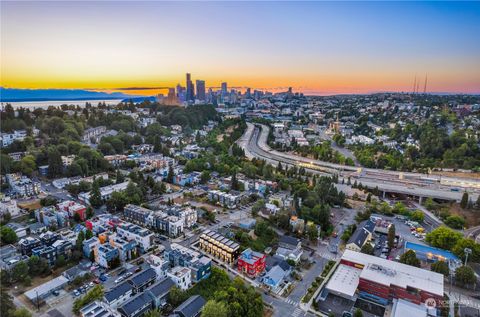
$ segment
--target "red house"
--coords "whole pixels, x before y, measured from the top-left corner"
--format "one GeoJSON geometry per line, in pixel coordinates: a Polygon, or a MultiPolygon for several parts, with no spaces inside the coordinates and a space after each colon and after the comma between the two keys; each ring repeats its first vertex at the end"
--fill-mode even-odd
{"type": "Polygon", "coordinates": [[[81,220],[84,221],[86,218],[86,206],[83,205],[73,201],[68,200],[70,201],[65,201],[58,204],[57,205],[57,209],[61,211],[67,212],[69,215],[69,217],[73,217],[75,213],[79,214],[81,220]]]}
{"type": "Polygon", "coordinates": [[[266,256],[261,253],[253,251],[250,249],[245,249],[241,254],[238,259],[238,270],[252,278],[257,276],[261,274],[265,270],[266,262],[266,256]]]}

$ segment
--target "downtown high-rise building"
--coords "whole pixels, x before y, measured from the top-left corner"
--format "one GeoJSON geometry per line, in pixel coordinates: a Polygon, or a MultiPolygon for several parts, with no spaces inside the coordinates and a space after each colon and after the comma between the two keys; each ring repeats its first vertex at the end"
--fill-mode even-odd
{"type": "Polygon", "coordinates": [[[225,82],[224,81],[221,85],[221,92],[222,96],[225,96],[227,93],[227,83],[225,82]]]}
{"type": "Polygon", "coordinates": [[[196,98],[201,101],[205,101],[206,99],[205,81],[201,80],[196,80],[196,87],[197,91],[196,98]]]}
{"type": "Polygon", "coordinates": [[[187,102],[192,101],[194,101],[194,87],[193,83],[191,79],[191,75],[190,73],[186,73],[186,100],[187,102]]]}

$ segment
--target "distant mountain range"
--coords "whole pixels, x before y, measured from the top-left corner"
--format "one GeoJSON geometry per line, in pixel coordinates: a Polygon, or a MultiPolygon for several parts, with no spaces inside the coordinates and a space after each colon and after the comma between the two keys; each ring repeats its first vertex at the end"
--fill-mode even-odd
{"type": "Polygon", "coordinates": [[[109,93],[86,90],[78,89],[26,89],[8,88],[0,87],[0,101],[5,102],[39,101],[71,100],[75,100],[116,99],[125,99],[131,97],[138,97],[136,96],[130,96],[119,92],[109,93]]]}

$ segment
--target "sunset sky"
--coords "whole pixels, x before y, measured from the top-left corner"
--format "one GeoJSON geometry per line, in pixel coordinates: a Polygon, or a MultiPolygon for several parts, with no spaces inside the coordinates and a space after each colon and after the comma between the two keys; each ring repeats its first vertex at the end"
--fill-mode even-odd
{"type": "MultiPolygon", "coordinates": [[[[130,87],[172,87],[179,83],[185,85],[185,72],[191,72],[193,79],[205,79],[207,86],[219,86],[222,81],[227,81],[230,87],[248,87],[276,90],[291,86],[296,90],[311,94],[362,93],[385,91],[411,91],[415,74],[423,81],[428,72],[428,92],[453,92],[480,93],[480,2],[188,2],[31,2],[5,2],[1,1],[1,86],[12,88],[79,88],[117,90],[130,87]]],[[[135,93],[152,94],[152,90],[135,91],[135,93]]]]}

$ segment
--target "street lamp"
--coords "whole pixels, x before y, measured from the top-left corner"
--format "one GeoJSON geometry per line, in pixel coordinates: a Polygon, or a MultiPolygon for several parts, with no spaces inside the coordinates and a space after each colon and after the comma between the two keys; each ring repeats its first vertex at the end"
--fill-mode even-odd
{"type": "Polygon", "coordinates": [[[472,249],[468,248],[466,248],[464,249],[465,257],[465,267],[467,264],[467,262],[469,254],[473,253],[472,252],[472,249]]]}

